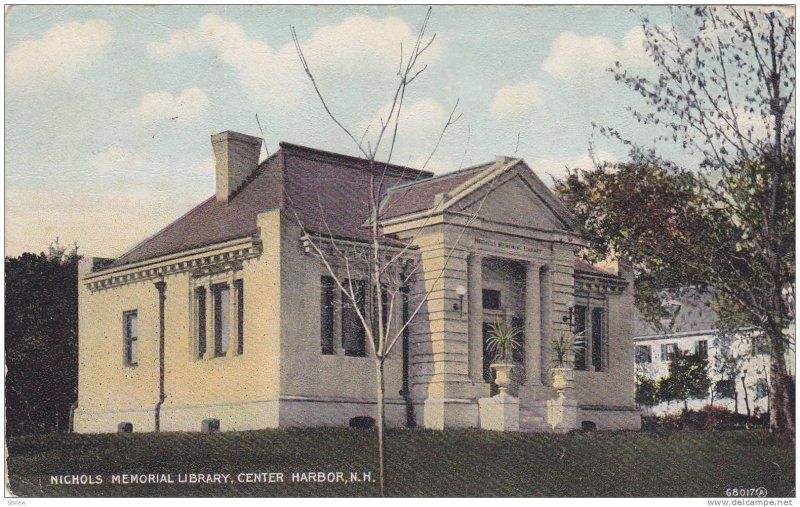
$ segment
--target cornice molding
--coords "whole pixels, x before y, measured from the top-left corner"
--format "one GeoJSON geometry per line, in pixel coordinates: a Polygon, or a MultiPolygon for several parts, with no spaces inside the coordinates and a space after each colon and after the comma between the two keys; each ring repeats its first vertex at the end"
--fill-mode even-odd
{"type": "Polygon", "coordinates": [[[190,272],[193,278],[242,268],[242,261],[260,256],[262,249],[261,240],[254,238],[246,238],[232,241],[197,251],[186,251],[182,255],[158,258],[130,266],[95,272],[84,276],[82,280],[87,289],[93,292],[118,287],[132,283],[157,279],[179,273],[190,272]]]}
{"type": "Polygon", "coordinates": [[[579,290],[595,294],[622,294],[630,283],[622,278],[610,276],[597,276],[577,271],[574,273],[575,287],[575,291],[579,290]]]}

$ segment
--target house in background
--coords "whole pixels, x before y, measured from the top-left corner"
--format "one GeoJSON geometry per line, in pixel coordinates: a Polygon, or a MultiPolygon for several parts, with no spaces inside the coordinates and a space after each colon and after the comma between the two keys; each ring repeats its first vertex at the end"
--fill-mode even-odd
{"type": "MultiPolygon", "coordinates": [[[[216,194],[117,259],[84,259],[79,276],[79,390],[74,427],[77,432],[151,431],[220,431],[299,426],[344,426],[375,414],[376,370],[358,316],[336,287],[319,257],[304,242],[304,232],[332,239],[356,252],[367,247],[368,198],[373,174],[369,161],[286,143],[259,164],[260,139],[230,131],[211,136],[216,160],[216,194]]],[[[523,349],[517,358],[511,395],[504,404],[500,429],[531,431],[565,431],[589,424],[603,430],[640,428],[640,417],[633,400],[632,290],[630,273],[606,272],[576,260],[576,253],[585,243],[580,225],[521,159],[501,157],[495,161],[439,176],[402,166],[379,164],[385,178],[381,224],[385,247],[418,268],[408,284],[406,304],[391,316],[396,327],[409,317],[409,307],[431,293],[386,364],[386,424],[397,427],[411,423],[427,428],[492,427],[480,405],[493,397],[486,338],[487,325],[502,319],[523,330],[523,349]],[[591,338],[568,398],[557,398],[550,375],[552,337],[568,325],[570,312],[591,338]]],[[[352,264],[349,277],[358,292],[365,292],[367,272],[352,264]]],[[[347,278],[345,265],[333,261],[341,278],[347,278]]]]}
{"type": "MultiPolygon", "coordinates": [[[[656,381],[667,376],[670,360],[677,349],[707,357],[709,365],[709,376],[712,384],[707,397],[687,401],[689,409],[698,410],[711,403],[739,413],[763,413],[769,410],[769,350],[763,337],[755,329],[745,328],[725,333],[718,331],[716,314],[712,306],[713,295],[689,290],[678,299],[670,300],[660,322],[660,329],[636,315],[634,329],[634,355],[637,374],[656,381]],[[721,368],[721,363],[726,357],[736,364],[736,372],[733,376],[721,368]]],[[[682,402],[661,402],[653,407],[643,407],[647,412],[657,415],[682,411],[684,407],[682,402]]],[[[791,373],[794,369],[794,354],[786,359],[791,373]]]]}

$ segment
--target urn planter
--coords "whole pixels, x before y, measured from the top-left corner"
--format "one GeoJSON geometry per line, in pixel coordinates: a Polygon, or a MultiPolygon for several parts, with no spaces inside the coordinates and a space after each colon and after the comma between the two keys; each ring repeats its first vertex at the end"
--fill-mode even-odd
{"type": "Polygon", "coordinates": [[[553,378],[552,385],[557,392],[560,398],[564,398],[564,392],[567,390],[572,388],[574,383],[574,370],[571,368],[551,368],[553,378]]]}
{"type": "Polygon", "coordinates": [[[511,382],[511,372],[513,368],[513,363],[507,362],[500,363],[494,363],[490,365],[495,371],[495,383],[498,387],[500,392],[499,395],[506,395],[511,382]]]}

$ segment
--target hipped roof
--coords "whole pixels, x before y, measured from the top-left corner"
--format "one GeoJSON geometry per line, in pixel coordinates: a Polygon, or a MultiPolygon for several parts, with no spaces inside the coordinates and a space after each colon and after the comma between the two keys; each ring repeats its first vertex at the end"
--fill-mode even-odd
{"type": "MultiPolygon", "coordinates": [[[[370,179],[371,171],[375,173],[373,184],[380,195],[382,218],[386,219],[431,209],[437,195],[446,193],[461,186],[496,166],[496,162],[479,165],[436,177],[432,173],[394,164],[375,162],[373,166],[365,159],[332,153],[281,141],[280,149],[263,162],[226,204],[212,196],[152,236],[143,241],[115,260],[111,267],[117,267],[226,241],[258,234],[257,217],[260,213],[278,208],[291,209],[299,218],[308,232],[361,241],[370,240],[369,228],[364,227],[365,217],[369,217],[370,179]]],[[[614,276],[587,263],[576,261],[576,271],[598,275],[614,276]]]]}

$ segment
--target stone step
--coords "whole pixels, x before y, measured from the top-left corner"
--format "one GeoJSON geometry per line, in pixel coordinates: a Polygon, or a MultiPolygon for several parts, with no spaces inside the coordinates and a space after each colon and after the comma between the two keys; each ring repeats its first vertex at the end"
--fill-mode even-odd
{"type": "Polygon", "coordinates": [[[533,411],[528,410],[526,411],[520,411],[519,423],[520,431],[529,432],[545,432],[552,431],[550,427],[541,416],[535,415],[533,411]]]}

